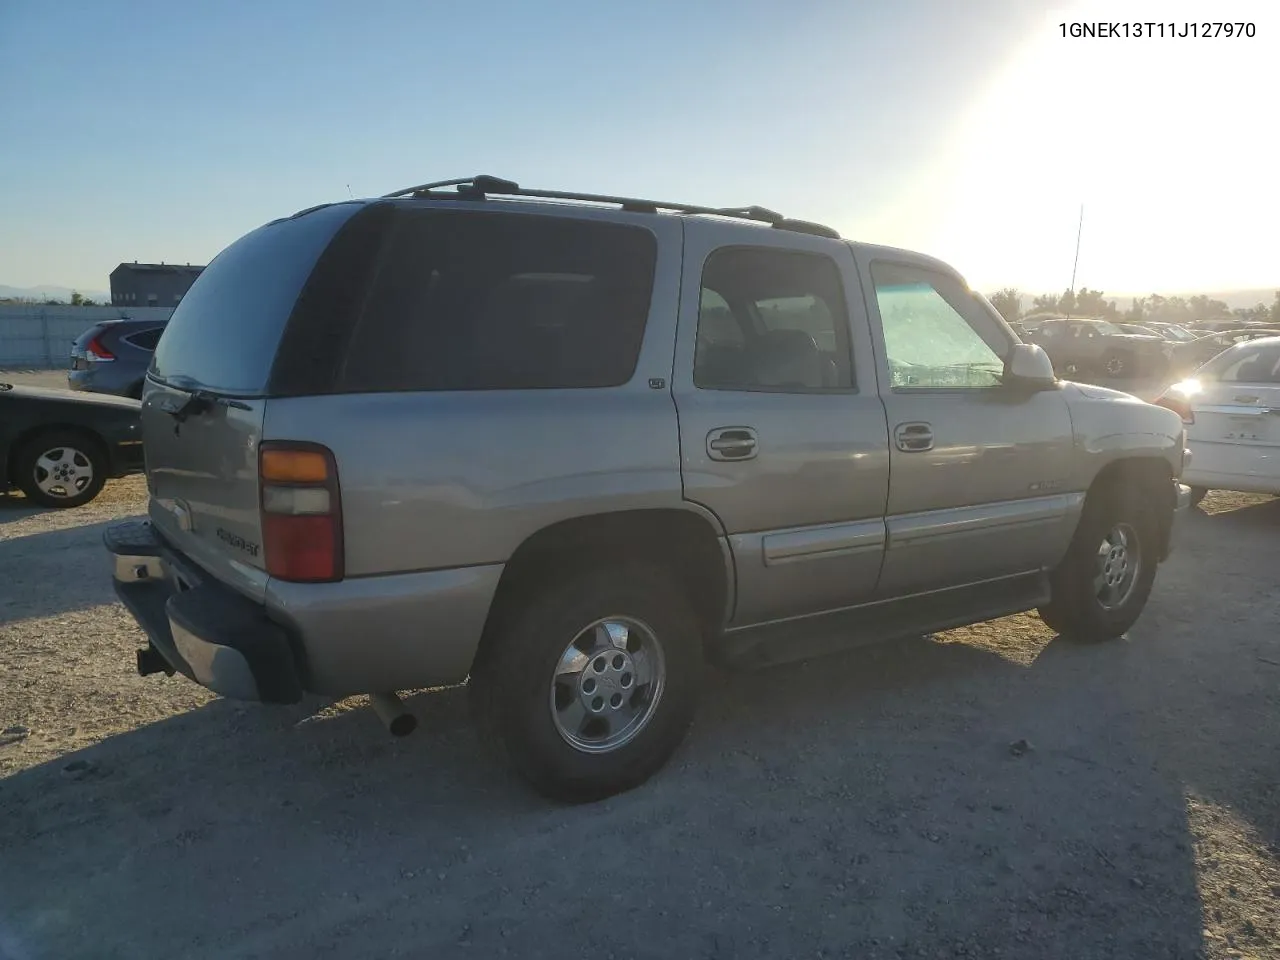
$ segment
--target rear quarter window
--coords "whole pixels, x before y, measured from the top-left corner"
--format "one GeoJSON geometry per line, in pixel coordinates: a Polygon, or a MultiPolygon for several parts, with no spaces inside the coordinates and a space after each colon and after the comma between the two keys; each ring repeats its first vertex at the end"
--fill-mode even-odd
{"type": "Polygon", "coordinates": [[[152,329],[146,330],[126,336],[124,339],[132,345],[140,349],[154,351],[163,332],[163,327],[157,327],[152,329]]]}
{"type": "Polygon", "coordinates": [[[175,309],[153,355],[150,372],[157,379],[185,388],[199,388],[222,394],[253,396],[264,394],[282,334],[301,290],[317,260],[337,231],[361,206],[347,203],[329,206],[260,227],[227,247],[206,267],[175,309]]]}
{"type": "Polygon", "coordinates": [[[351,337],[337,380],[342,392],[443,391],[609,387],[628,383],[635,371],[650,304],[657,251],[655,236],[645,228],[600,221],[527,214],[408,210],[397,216],[359,321],[351,337]]]}

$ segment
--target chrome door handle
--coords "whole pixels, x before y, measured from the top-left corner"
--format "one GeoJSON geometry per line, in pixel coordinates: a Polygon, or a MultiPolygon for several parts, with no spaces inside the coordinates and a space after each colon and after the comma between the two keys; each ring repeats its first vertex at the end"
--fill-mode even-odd
{"type": "Polygon", "coordinates": [[[923,452],[933,449],[934,439],[931,424],[920,422],[898,424],[894,432],[895,443],[898,449],[904,452],[923,452]]]}
{"type": "Polygon", "coordinates": [[[758,441],[755,431],[748,427],[727,427],[713,430],[708,433],[706,443],[707,454],[712,460],[727,461],[752,459],[757,455],[758,441]]]}

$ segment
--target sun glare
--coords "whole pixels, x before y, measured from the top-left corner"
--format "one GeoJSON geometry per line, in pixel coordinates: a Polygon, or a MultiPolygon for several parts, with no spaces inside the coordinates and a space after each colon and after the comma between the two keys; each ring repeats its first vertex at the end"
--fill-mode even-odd
{"type": "MultiPolygon", "coordinates": [[[[1059,23],[1115,21],[1114,5],[1087,2],[1061,7],[1045,17],[959,124],[951,147],[930,172],[925,195],[943,206],[930,247],[965,271],[976,286],[1014,284],[1029,292],[1058,291],[1069,285],[1081,203],[1085,214],[1077,283],[1117,293],[1266,286],[1280,281],[1274,255],[1280,192],[1274,168],[1269,101],[1277,86],[1273,68],[1280,45],[1272,35],[1280,20],[1268,3],[1232,3],[1231,19],[1256,23],[1255,38],[1063,38],[1059,23]]],[[[1205,6],[1163,2],[1124,10],[1128,20],[1179,23],[1205,19],[1205,6]]],[[[1214,18],[1229,12],[1215,7],[1214,18]]]]}

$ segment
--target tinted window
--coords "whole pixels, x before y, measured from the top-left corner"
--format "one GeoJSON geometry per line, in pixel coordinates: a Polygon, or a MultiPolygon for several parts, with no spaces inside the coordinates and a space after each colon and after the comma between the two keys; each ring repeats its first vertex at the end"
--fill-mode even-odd
{"type": "Polygon", "coordinates": [[[728,248],[713,252],[704,266],[694,369],[695,386],[708,389],[811,391],[848,389],[853,387],[845,296],[836,265],[829,257],[759,248],[728,248]]]}
{"type": "Polygon", "coordinates": [[[340,379],[341,389],[352,392],[605,387],[626,383],[635,371],[649,308],[656,258],[656,240],[648,230],[619,224],[536,215],[415,211],[399,217],[360,320],[350,342],[340,379]]]}
{"type": "Polygon", "coordinates": [[[130,344],[144,350],[155,350],[163,330],[162,326],[155,328],[130,335],[125,338],[130,344]]]}
{"type": "Polygon", "coordinates": [[[961,283],[941,273],[904,265],[875,263],[871,269],[881,320],[893,389],[994,387],[1002,383],[1004,368],[1003,356],[1011,344],[998,323],[983,311],[961,283]]]}
{"type": "Polygon", "coordinates": [[[1280,343],[1274,341],[1266,343],[1250,343],[1238,344],[1207,363],[1196,375],[1203,379],[1224,382],[1280,384],[1280,343]]]}
{"type": "Polygon", "coordinates": [[[353,204],[338,204],[258,228],[230,245],[204,269],[175,310],[152,359],[152,374],[180,386],[200,387],[215,392],[250,396],[261,394],[265,389],[277,347],[296,300],[315,263],[338,229],[359,207],[353,204]]]}

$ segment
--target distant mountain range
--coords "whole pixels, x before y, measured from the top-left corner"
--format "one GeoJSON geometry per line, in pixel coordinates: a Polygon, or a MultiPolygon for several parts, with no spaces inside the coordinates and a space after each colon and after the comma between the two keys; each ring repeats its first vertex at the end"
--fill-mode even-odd
{"type": "Polygon", "coordinates": [[[16,299],[39,300],[55,299],[69,302],[73,292],[78,292],[83,296],[101,303],[110,303],[110,292],[50,285],[44,285],[32,287],[15,287],[0,284],[0,299],[16,299]]]}

